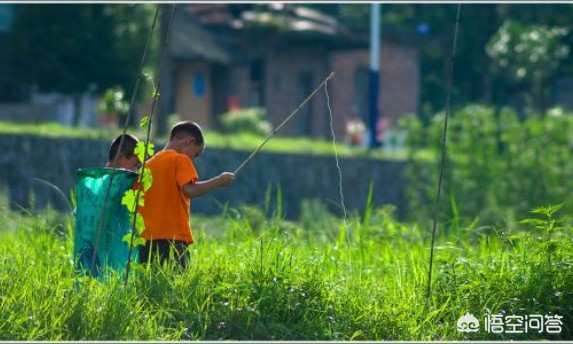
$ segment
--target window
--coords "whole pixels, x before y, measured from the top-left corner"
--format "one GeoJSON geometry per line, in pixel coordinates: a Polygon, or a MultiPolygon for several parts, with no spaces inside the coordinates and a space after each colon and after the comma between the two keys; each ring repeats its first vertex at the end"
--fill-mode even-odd
{"type": "Polygon", "coordinates": [[[193,75],[192,86],[194,98],[195,97],[200,99],[204,97],[205,91],[205,83],[204,76],[200,73],[196,73],[193,75]]]}

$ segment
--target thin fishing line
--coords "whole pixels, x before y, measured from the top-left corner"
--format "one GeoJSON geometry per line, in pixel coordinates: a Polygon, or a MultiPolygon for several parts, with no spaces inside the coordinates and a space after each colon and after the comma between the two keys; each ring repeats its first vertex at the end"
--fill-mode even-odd
{"type": "Polygon", "coordinates": [[[333,147],[335,155],[336,165],[338,171],[339,177],[339,191],[340,201],[343,212],[344,220],[344,224],[347,228],[347,212],[344,199],[342,179],[342,171],[340,166],[339,161],[336,142],[336,137],[335,132],[333,126],[333,119],[332,110],[330,104],[330,99],[328,91],[328,83],[325,83],[324,86],[327,108],[329,113],[330,121],[330,127],[332,138],[333,147]]]}
{"type": "MultiPolygon", "coordinates": [[[[326,103],[329,114],[329,121],[332,138],[333,149],[335,154],[336,167],[338,172],[339,180],[339,188],[340,204],[343,211],[343,220],[345,235],[345,240],[349,254],[348,260],[350,271],[350,276],[354,277],[356,271],[355,266],[352,255],[351,247],[352,243],[348,231],[347,214],[347,210],[345,205],[343,189],[343,184],[342,180],[343,178],[339,160],[336,142],[336,137],[333,124],[333,118],[332,109],[330,103],[330,97],[328,91],[328,83],[324,83],[324,87],[326,99],[326,103]]],[[[353,279],[349,279],[347,281],[349,282],[353,279]]]]}
{"type": "Polygon", "coordinates": [[[451,60],[447,84],[446,110],[443,127],[441,145],[441,161],[436,200],[433,217],[433,225],[431,243],[430,261],[428,273],[426,296],[427,300],[429,301],[431,294],[433,258],[434,256],[434,247],[438,218],[438,211],[441,197],[442,183],[446,160],[445,161],[446,151],[446,143],[448,123],[448,119],[450,114],[451,92],[453,80],[455,61],[456,46],[459,26],[459,21],[461,9],[461,3],[458,3],[454,30],[452,51],[451,54],[451,60]]]}

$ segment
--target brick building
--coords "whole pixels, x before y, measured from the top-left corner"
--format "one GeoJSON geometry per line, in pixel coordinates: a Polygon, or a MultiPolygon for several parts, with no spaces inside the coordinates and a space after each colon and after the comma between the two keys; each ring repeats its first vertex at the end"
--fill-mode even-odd
{"type": "MultiPolygon", "coordinates": [[[[275,125],[292,112],[332,70],[337,76],[328,84],[333,112],[336,134],[343,135],[344,119],[357,115],[365,119],[368,115],[368,94],[369,40],[367,35],[354,33],[344,28],[332,18],[312,10],[293,4],[199,4],[181,6],[174,20],[168,54],[169,58],[163,66],[166,84],[161,97],[164,103],[160,110],[166,114],[177,113],[183,119],[189,119],[211,128],[218,126],[218,116],[231,108],[260,106],[266,109],[269,120],[275,125]]],[[[379,108],[381,116],[387,116],[394,125],[401,116],[418,112],[419,96],[419,56],[415,46],[401,43],[408,40],[385,36],[382,45],[380,67],[380,86],[379,108]]],[[[282,130],[280,134],[325,137],[330,136],[328,112],[325,95],[321,92],[282,130]]]]}

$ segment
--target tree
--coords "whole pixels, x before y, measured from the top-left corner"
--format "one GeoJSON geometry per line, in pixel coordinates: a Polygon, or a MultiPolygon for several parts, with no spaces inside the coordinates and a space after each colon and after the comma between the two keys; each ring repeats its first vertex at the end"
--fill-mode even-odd
{"type": "Polygon", "coordinates": [[[492,72],[497,76],[505,80],[508,84],[516,86],[527,91],[525,95],[527,110],[539,110],[543,113],[546,108],[551,89],[549,81],[559,69],[562,61],[569,57],[569,47],[563,43],[563,39],[568,33],[568,29],[561,27],[552,27],[541,25],[524,24],[510,20],[506,20],[489,42],[486,48],[488,55],[492,61],[492,72]]]}
{"type": "Polygon", "coordinates": [[[95,85],[96,92],[101,93],[106,89],[116,85],[131,91],[145,42],[151,13],[148,5],[75,4],[39,5],[17,5],[11,40],[11,64],[13,68],[20,71],[19,76],[22,81],[35,85],[42,91],[52,91],[74,96],[76,107],[74,126],[79,122],[79,101],[82,94],[95,85]]]}
{"type": "MultiPolygon", "coordinates": [[[[419,49],[420,55],[421,81],[420,90],[421,116],[427,122],[431,116],[445,106],[445,102],[447,61],[450,55],[456,15],[456,4],[382,4],[382,36],[404,37],[399,43],[413,45],[419,49]]],[[[462,6],[462,15],[457,45],[456,60],[458,64],[463,63],[466,68],[456,68],[453,89],[456,100],[461,103],[483,98],[488,89],[487,68],[488,59],[483,48],[492,35],[499,26],[495,5],[471,5],[462,6]]],[[[316,9],[335,16],[341,24],[357,32],[368,34],[370,18],[370,4],[339,4],[334,8],[323,5],[311,5],[316,9]]]]}
{"type": "MultiPolygon", "coordinates": [[[[462,4],[453,87],[453,105],[471,102],[481,102],[489,104],[507,104],[513,88],[518,87],[506,77],[490,69],[491,61],[485,47],[507,19],[549,28],[570,26],[573,15],[573,4],[499,4],[462,4]]],[[[382,5],[382,34],[395,33],[406,33],[406,37],[417,38],[403,40],[407,44],[412,44],[418,47],[420,53],[421,77],[420,114],[426,122],[435,113],[444,107],[445,103],[447,61],[451,51],[451,43],[457,6],[453,4],[399,4],[395,3],[382,5]]],[[[359,32],[368,33],[370,6],[362,4],[347,4],[329,5],[315,4],[310,6],[317,10],[335,16],[341,24],[359,32]]],[[[573,75],[573,59],[559,59],[559,67],[543,79],[546,86],[540,86],[541,80],[536,87],[547,90],[556,75],[573,75]]],[[[560,42],[569,48],[573,47],[573,35],[561,36],[560,42]]]]}

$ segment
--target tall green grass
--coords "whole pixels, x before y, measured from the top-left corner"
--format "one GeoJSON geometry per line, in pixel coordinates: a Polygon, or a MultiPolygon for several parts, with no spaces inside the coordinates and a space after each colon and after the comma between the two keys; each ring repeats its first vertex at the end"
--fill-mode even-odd
{"type": "Polygon", "coordinates": [[[399,223],[392,217],[392,208],[370,208],[366,213],[349,218],[347,228],[339,220],[321,230],[304,228],[300,222],[286,222],[276,213],[259,215],[243,210],[230,210],[218,218],[194,218],[197,243],[191,248],[191,265],[183,272],[171,266],[147,270],[136,266],[127,288],[122,288],[122,276],[114,276],[103,282],[76,276],[73,269],[71,223],[68,218],[47,214],[24,216],[2,213],[1,219],[12,218],[3,229],[0,244],[0,340],[194,340],[198,339],[325,340],[572,339],[573,319],[573,247],[570,239],[571,229],[564,222],[547,237],[545,232],[554,220],[560,220],[558,213],[531,213],[532,222],[498,232],[475,226],[442,233],[438,241],[432,300],[424,299],[429,250],[428,226],[399,223]],[[481,320],[486,313],[502,312],[519,315],[556,313],[565,317],[562,334],[499,335],[483,333],[463,334],[456,331],[456,320],[469,311],[481,320]]]}

